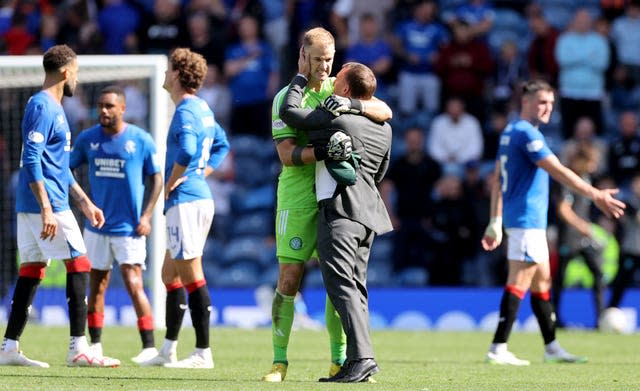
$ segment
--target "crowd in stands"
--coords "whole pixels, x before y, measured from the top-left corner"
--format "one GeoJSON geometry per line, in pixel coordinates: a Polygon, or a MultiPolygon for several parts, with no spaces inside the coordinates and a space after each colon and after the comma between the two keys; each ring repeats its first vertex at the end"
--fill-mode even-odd
{"type": "MultiPolygon", "coordinates": [[[[593,145],[598,165],[591,175],[596,183],[620,186],[622,199],[637,205],[638,190],[630,186],[640,174],[640,0],[438,0],[0,0],[0,55],[40,54],[53,44],[67,43],[79,54],[167,54],[173,47],[187,46],[204,55],[211,69],[202,93],[229,135],[233,153],[210,180],[217,208],[212,237],[206,251],[208,277],[213,284],[235,281],[237,285],[274,282],[277,271],[272,240],[274,191],[279,165],[270,137],[271,99],[295,72],[300,33],[320,24],[336,36],[335,74],[343,62],[358,61],[370,66],[378,78],[377,96],[394,108],[393,162],[381,189],[397,230],[375,242],[371,258],[370,283],[381,285],[498,285],[504,283],[504,253],[484,253],[478,244],[487,222],[493,166],[500,132],[517,114],[520,82],[529,78],[544,78],[557,88],[555,112],[550,123],[542,128],[552,149],[567,164],[583,145],[593,145]]],[[[622,243],[627,233],[639,231],[635,214],[621,225],[596,215],[592,218],[622,243]]],[[[553,228],[563,224],[551,207],[549,219],[553,228]]],[[[307,283],[319,282],[319,271],[311,269],[307,283]]],[[[552,255],[563,245],[557,242],[552,255]]]]}

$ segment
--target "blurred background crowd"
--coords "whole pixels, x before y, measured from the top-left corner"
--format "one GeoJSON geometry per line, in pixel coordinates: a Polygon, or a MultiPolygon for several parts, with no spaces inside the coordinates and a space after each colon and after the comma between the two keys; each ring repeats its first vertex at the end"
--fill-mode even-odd
{"type": "MultiPolygon", "coordinates": [[[[397,230],[376,240],[370,259],[369,284],[376,286],[492,286],[504,283],[506,267],[503,252],[485,253],[479,248],[480,239],[487,222],[494,160],[500,131],[518,114],[519,83],[529,78],[545,78],[557,88],[556,107],[551,123],[542,128],[549,144],[566,165],[586,156],[589,162],[581,174],[600,186],[620,186],[621,196],[630,206],[625,220],[616,223],[588,208],[584,219],[598,227],[598,246],[605,248],[606,277],[610,282],[624,257],[640,258],[640,250],[623,244],[640,228],[640,142],[638,117],[640,113],[640,0],[466,0],[0,0],[0,55],[40,54],[54,44],[67,43],[79,54],[167,54],[173,47],[186,46],[202,54],[210,64],[209,75],[200,94],[207,100],[230,138],[232,153],[209,180],[216,204],[214,224],[204,257],[208,280],[211,286],[254,286],[277,281],[277,266],[273,241],[275,185],[280,166],[271,139],[270,119],[271,99],[296,73],[299,38],[304,30],[321,24],[337,37],[333,75],[345,61],[358,61],[370,66],[378,77],[377,96],[394,108],[392,164],[381,189],[397,230]]],[[[561,190],[553,194],[549,217],[552,266],[571,244],[563,240],[564,220],[555,213],[561,190]]],[[[97,121],[81,92],[65,103],[67,115],[75,132],[97,121]]],[[[148,98],[133,86],[128,86],[128,121],[144,124],[148,98]]],[[[1,144],[6,184],[16,167],[16,160],[6,158],[17,146],[1,144]]],[[[579,266],[569,269],[565,277],[575,284],[589,284],[579,266]]],[[[306,286],[322,284],[319,271],[311,266],[306,278],[306,286]]],[[[632,285],[640,281],[632,270],[628,277],[632,285]]],[[[4,189],[5,204],[10,205],[11,194],[4,189]]]]}

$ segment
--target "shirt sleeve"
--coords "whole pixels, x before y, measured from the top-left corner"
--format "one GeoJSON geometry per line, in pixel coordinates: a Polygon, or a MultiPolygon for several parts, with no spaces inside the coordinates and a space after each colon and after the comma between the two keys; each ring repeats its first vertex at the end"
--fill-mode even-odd
{"type": "Polygon", "coordinates": [[[145,152],[143,169],[144,174],[148,176],[161,172],[161,168],[158,159],[156,146],[150,134],[145,133],[144,138],[145,152]]]}
{"type": "Polygon", "coordinates": [[[541,132],[535,128],[529,127],[523,134],[523,139],[520,144],[524,149],[525,153],[532,162],[535,163],[553,154],[549,148],[541,132]]]}
{"type": "Polygon", "coordinates": [[[81,132],[79,136],[77,137],[75,142],[72,148],[70,155],[69,165],[71,170],[73,170],[85,163],[87,163],[87,159],[85,145],[85,141],[84,132],[81,132]]]}
{"type": "Polygon", "coordinates": [[[40,103],[31,103],[25,111],[25,116],[22,126],[23,137],[22,166],[26,175],[28,184],[30,183],[44,180],[42,165],[42,157],[51,128],[51,119],[44,105],[40,103]]]}
{"type": "Polygon", "coordinates": [[[224,129],[221,125],[216,122],[215,127],[214,140],[211,149],[210,157],[207,164],[214,169],[217,169],[221,163],[227,155],[230,149],[230,145],[227,138],[226,133],[224,129]]]}
{"type": "Polygon", "coordinates": [[[195,131],[195,119],[192,113],[185,110],[183,110],[178,113],[178,121],[180,132],[179,130],[178,139],[179,149],[176,157],[175,162],[183,166],[188,166],[192,158],[197,153],[197,135],[195,131]]]}

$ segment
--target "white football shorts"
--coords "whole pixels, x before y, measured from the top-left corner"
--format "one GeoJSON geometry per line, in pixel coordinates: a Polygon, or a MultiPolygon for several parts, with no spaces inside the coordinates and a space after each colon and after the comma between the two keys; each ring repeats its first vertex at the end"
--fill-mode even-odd
{"type": "Polygon", "coordinates": [[[171,258],[177,260],[191,259],[202,256],[204,247],[209,230],[211,226],[215,210],[213,200],[197,200],[190,202],[177,204],[168,209],[165,214],[167,227],[167,245],[171,258]]]}
{"type": "Polygon", "coordinates": [[[40,262],[44,262],[48,263],[52,259],[57,259],[64,260],[74,258],[86,254],[86,247],[78,224],[71,210],[68,210],[60,212],[54,213],[58,225],[56,234],[51,241],[50,238],[44,239],[39,238],[43,228],[41,214],[37,213],[17,213],[17,243],[21,263],[40,262]]]}
{"type": "Polygon", "coordinates": [[[540,263],[549,262],[549,253],[545,229],[508,228],[506,231],[508,237],[507,248],[507,259],[517,261],[540,263]]]}
{"type": "Polygon", "coordinates": [[[93,269],[102,270],[110,270],[114,261],[121,265],[127,264],[132,265],[140,265],[143,270],[145,269],[146,251],[146,236],[110,236],[94,232],[85,228],[84,233],[84,237],[87,249],[87,253],[91,262],[93,269]]]}

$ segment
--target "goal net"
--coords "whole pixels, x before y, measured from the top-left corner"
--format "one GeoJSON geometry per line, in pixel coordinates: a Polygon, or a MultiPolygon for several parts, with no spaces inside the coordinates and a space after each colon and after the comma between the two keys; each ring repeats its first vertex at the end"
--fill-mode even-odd
{"type": "MultiPolygon", "coordinates": [[[[97,123],[97,99],[102,88],[114,84],[122,86],[127,96],[126,121],[140,126],[151,133],[156,143],[162,168],[164,164],[166,137],[169,120],[173,110],[168,93],[161,88],[167,66],[167,57],[163,55],[130,55],[122,56],[80,55],[78,59],[79,67],[79,83],[74,96],[63,98],[63,106],[71,128],[72,142],[80,131],[97,123]]],[[[0,192],[0,258],[0,299],[7,297],[16,278],[16,250],[14,204],[21,145],[21,123],[26,103],[29,97],[41,89],[44,78],[41,56],[0,56],[0,180],[3,186],[0,192]]],[[[165,244],[164,217],[162,213],[162,201],[159,201],[154,212],[151,235],[148,240],[148,268],[145,273],[146,287],[150,290],[156,326],[164,326],[164,299],[165,291],[161,279],[161,267],[164,256],[165,244]]],[[[44,284],[64,286],[65,273],[62,264],[54,261],[49,269],[44,284]],[[61,267],[58,274],[54,269],[61,267]]],[[[80,171],[79,181],[85,188],[84,173],[80,171]]],[[[119,273],[112,273],[112,278],[117,280],[119,273]]]]}

